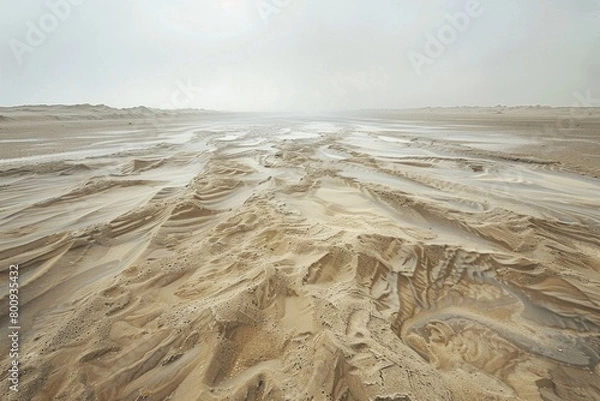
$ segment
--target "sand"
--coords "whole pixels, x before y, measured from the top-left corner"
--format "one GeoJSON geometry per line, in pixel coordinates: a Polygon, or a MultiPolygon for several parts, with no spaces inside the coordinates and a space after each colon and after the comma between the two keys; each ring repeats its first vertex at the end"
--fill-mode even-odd
{"type": "MultiPolygon", "coordinates": [[[[0,354],[2,400],[337,400],[378,401],[457,400],[600,400],[600,111],[539,108],[443,109],[362,112],[322,116],[287,116],[201,112],[162,112],[146,109],[116,110],[99,106],[0,108],[0,297],[7,306],[9,265],[20,264],[20,393],[8,390],[9,352],[0,354]]],[[[7,308],[2,307],[2,350],[7,350],[7,308]]]]}

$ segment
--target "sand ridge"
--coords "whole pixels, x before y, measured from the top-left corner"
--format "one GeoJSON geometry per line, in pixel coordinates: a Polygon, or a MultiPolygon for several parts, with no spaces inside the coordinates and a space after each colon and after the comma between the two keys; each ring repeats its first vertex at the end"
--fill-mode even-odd
{"type": "MultiPolygon", "coordinates": [[[[134,148],[106,149],[104,133],[88,140],[94,155],[80,154],[54,161],[43,159],[3,159],[0,252],[0,270],[17,261],[21,267],[23,343],[21,394],[22,399],[175,400],[509,400],[600,399],[598,380],[600,356],[600,247],[600,181],[593,166],[568,159],[569,149],[552,155],[532,151],[554,140],[532,129],[497,121],[490,110],[473,125],[462,113],[447,122],[444,114],[433,122],[379,114],[314,118],[242,115],[204,117],[193,123],[176,119],[161,128],[162,139],[134,148]]],[[[597,149],[597,138],[583,127],[577,134],[592,155],[597,149]]],[[[541,126],[559,118],[546,109],[526,118],[541,126]]],[[[2,394],[9,395],[4,372],[2,394]]],[[[19,118],[3,124],[3,133],[19,118]]],[[[95,124],[81,120],[82,130],[95,124]]],[[[128,136],[113,134],[124,144],[128,136]]]]}

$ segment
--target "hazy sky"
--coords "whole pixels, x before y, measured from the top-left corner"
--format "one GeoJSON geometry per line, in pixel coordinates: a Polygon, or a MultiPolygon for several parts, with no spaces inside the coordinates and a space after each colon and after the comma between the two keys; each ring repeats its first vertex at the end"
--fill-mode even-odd
{"type": "Polygon", "coordinates": [[[600,99],[600,0],[420,0],[29,0],[25,1],[1,0],[2,10],[0,17],[0,105],[52,103],[103,103],[117,107],[144,105],[164,108],[187,107],[236,110],[289,110],[420,107],[425,106],[524,104],[571,105],[577,102],[575,91],[600,99]],[[448,15],[460,16],[452,22],[448,15]]]}

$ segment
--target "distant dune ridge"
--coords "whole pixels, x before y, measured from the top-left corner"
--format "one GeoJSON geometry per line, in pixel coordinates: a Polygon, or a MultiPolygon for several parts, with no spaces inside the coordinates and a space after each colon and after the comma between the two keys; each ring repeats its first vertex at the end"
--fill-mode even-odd
{"type": "MultiPolygon", "coordinates": [[[[363,113],[372,114],[384,113],[391,116],[414,117],[426,115],[432,118],[442,118],[449,115],[467,117],[477,115],[485,116],[489,118],[497,118],[499,114],[508,114],[512,117],[553,118],[557,119],[574,116],[584,118],[589,117],[598,118],[600,114],[600,107],[575,106],[571,107],[539,106],[511,106],[477,107],[466,106],[458,107],[437,107],[398,109],[365,109],[357,111],[333,111],[327,114],[363,113]]],[[[190,108],[178,109],[163,109],[141,106],[126,108],[115,108],[102,104],[95,105],[87,104],[79,104],[75,105],[29,105],[6,107],[0,107],[0,113],[6,118],[12,117],[22,119],[41,118],[45,117],[55,119],[81,119],[143,117],[189,115],[211,113],[219,113],[215,110],[190,108]]]]}
{"type": "MultiPolygon", "coordinates": [[[[114,109],[104,105],[1,107],[0,111],[0,297],[6,306],[8,265],[20,265],[20,378],[18,400],[156,400],[239,401],[600,400],[600,113],[598,109],[506,108],[470,108],[356,111],[322,116],[231,113],[196,110],[114,109]]],[[[3,368],[0,378],[1,399],[15,399],[3,368]]],[[[0,365],[9,366],[9,353],[2,353],[0,365]]],[[[9,320],[4,309],[0,314],[3,328],[9,320]]]]}
{"type": "Polygon", "coordinates": [[[7,107],[0,107],[1,122],[3,118],[10,120],[22,120],[20,121],[49,119],[56,120],[82,120],[130,118],[159,118],[202,114],[205,113],[215,113],[215,111],[189,108],[187,109],[172,109],[174,110],[150,108],[144,106],[140,106],[128,108],[114,108],[101,104],[97,105],[83,104],[77,105],[34,105],[7,107]]]}

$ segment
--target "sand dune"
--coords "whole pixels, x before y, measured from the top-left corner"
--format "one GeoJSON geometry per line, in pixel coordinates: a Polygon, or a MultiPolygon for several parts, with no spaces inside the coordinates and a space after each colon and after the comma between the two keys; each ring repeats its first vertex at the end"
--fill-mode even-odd
{"type": "Polygon", "coordinates": [[[58,121],[73,120],[77,121],[88,120],[125,119],[148,118],[159,118],[163,116],[174,117],[179,117],[189,115],[197,116],[204,113],[214,114],[217,112],[200,109],[184,109],[170,110],[150,108],[143,106],[120,109],[113,108],[102,104],[98,105],[82,104],[78,105],[39,105],[8,107],[0,107],[0,122],[47,121],[58,121]]]}
{"type": "MultiPolygon", "coordinates": [[[[22,110],[2,110],[0,138],[8,141],[2,152],[0,179],[0,297],[7,304],[7,268],[12,262],[20,265],[22,339],[20,400],[355,400],[359,401],[454,400],[600,400],[600,178],[599,111],[586,108],[577,128],[558,133],[546,129],[569,110],[534,109],[383,111],[315,118],[223,114],[160,120],[160,125],[142,121],[134,126],[105,116],[93,121],[73,117],[67,128],[55,120],[39,122],[21,116],[22,110]],[[27,138],[41,149],[26,154],[27,138]]],[[[3,398],[11,396],[5,368],[1,376],[3,398]]],[[[6,352],[0,358],[8,366],[6,352]]]]}

